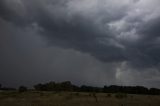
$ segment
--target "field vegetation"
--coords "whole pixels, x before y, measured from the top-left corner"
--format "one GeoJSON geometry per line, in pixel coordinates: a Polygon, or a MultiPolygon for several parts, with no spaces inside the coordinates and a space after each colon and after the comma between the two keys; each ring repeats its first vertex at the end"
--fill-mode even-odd
{"type": "Polygon", "coordinates": [[[101,87],[96,87],[88,86],[84,85],[80,86],[73,85],[70,81],[68,81],[56,83],[52,81],[52,82],[41,84],[37,84],[32,87],[35,89],[29,89],[25,86],[21,86],[17,89],[8,87],[2,87],[0,84],[0,106],[160,106],[160,89],[154,88],[148,88],[141,86],[121,86],[113,85],[101,87]]]}
{"type": "Polygon", "coordinates": [[[62,92],[44,91],[28,91],[24,92],[12,91],[4,91],[0,92],[0,106],[160,106],[160,96],[156,95],[137,95],[133,94],[113,93],[97,93],[75,92],[62,92]]]}

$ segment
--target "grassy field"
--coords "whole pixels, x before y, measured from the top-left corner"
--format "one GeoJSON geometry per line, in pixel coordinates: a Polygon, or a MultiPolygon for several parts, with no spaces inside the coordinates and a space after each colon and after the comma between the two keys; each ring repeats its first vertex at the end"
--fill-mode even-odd
{"type": "Polygon", "coordinates": [[[116,94],[98,93],[85,93],[67,92],[25,92],[21,93],[17,92],[0,92],[0,106],[160,106],[160,96],[143,95],[139,95],[119,94],[121,93],[116,94]]]}

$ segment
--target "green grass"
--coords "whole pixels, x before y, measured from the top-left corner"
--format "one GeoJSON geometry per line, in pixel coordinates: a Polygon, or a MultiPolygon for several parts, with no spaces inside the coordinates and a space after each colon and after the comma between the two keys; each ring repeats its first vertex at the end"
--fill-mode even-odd
{"type": "Polygon", "coordinates": [[[90,93],[70,92],[35,92],[31,91],[33,92],[25,92],[21,93],[17,92],[0,92],[0,106],[160,106],[160,96],[142,95],[138,95],[122,94],[120,93],[116,94],[98,93],[94,94],[90,93]],[[97,101],[95,98],[96,95],[97,101]]]}

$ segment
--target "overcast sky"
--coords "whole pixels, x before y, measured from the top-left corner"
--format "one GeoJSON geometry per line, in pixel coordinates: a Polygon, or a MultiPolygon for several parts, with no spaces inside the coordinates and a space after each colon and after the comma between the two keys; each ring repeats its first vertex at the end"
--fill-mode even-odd
{"type": "Polygon", "coordinates": [[[160,0],[0,0],[0,84],[7,86],[15,86],[24,85],[31,86],[41,82],[56,81],[56,82],[69,80],[77,85],[86,84],[94,86],[99,86],[115,84],[122,85],[140,85],[150,87],[160,87],[160,0]]]}

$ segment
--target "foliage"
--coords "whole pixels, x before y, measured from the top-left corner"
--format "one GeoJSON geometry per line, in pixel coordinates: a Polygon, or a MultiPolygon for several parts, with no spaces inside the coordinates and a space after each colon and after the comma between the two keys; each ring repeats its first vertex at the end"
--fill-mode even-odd
{"type": "MultiPolygon", "coordinates": [[[[118,99],[114,96],[110,97],[111,98],[106,98],[106,93],[96,93],[97,101],[96,103],[96,97],[93,97],[93,93],[92,92],[86,93],[88,92],[78,92],[79,94],[79,96],[73,94],[77,92],[58,92],[54,93],[52,92],[36,91],[31,91],[23,93],[19,93],[15,91],[10,91],[12,92],[6,91],[3,92],[0,92],[0,106],[160,106],[160,96],[151,96],[151,94],[148,98],[148,95],[131,95],[133,96],[132,100],[129,96],[126,98],[122,99],[118,99]],[[43,93],[43,96],[40,95],[40,93],[43,93]],[[91,94],[91,96],[88,96],[88,94],[91,94]],[[60,94],[61,96],[58,95],[60,94]]],[[[115,94],[110,93],[113,95],[115,94]]]]}
{"type": "Polygon", "coordinates": [[[52,81],[52,82],[42,84],[38,84],[34,86],[35,90],[40,91],[66,91],[83,92],[89,92],[93,93],[91,92],[99,93],[97,92],[112,93],[117,93],[121,92],[119,93],[132,94],[145,94],[156,95],[160,95],[160,89],[154,88],[149,89],[145,87],[141,86],[122,86],[114,85],[101,87],[95,87],[91,86],[83,85],[81,87],[74,85],[69,81],[62,82],[58,83],[52,81]]]}
{"type": "Polygon", "coordinates": [[[43,84],[38,84],[34,86],[35,89],[41,91],[72,91],[74,86],[72,85],[70,81],[67,81],[59,83],[51,82],[43,84]]]}
{"type": "Polygon", "coordinates": [[[27,91],[27,87],[23,86],[20,86],[18,90],[20,92],[26,92],[27,91]]]}

